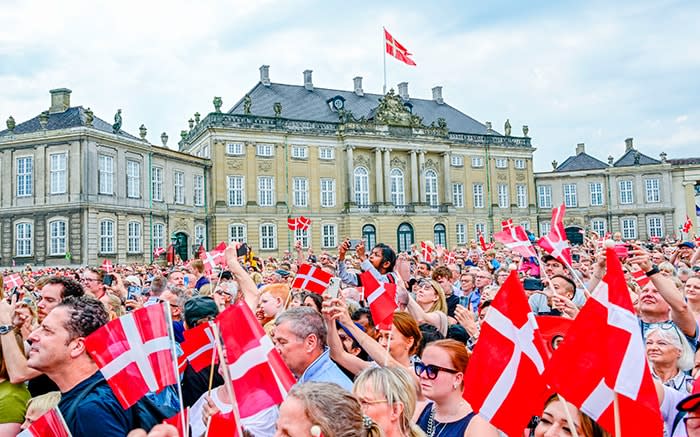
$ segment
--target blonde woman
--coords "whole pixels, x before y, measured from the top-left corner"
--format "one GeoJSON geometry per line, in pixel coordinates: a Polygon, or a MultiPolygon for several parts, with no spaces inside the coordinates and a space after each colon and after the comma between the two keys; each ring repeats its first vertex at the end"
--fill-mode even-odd
{"type": "Polygon", "coordinates": [[[426,323],[436,327],[443,337],[446,336],[448,327],[447,306],[445,294],[440,284],[433,280],[423,279],[414,285],[413,289],[416,295],[415,300],[409,293],[407,309],[410,314],[415,318],[418,323],[426,323]]]}
{"type": "Polygon", "coordinates": [[[21,426],[22,430],[28,429],[32,423],[53,408],[57,406],[61,398],[61,393],[58,391],[53,391],[31,398],[27,403],[27,408],[24,422],[21,426]]]}

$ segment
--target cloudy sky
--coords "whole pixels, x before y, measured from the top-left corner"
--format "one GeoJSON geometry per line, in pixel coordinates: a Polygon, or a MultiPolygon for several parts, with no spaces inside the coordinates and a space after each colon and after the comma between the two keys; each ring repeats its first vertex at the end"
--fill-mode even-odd
{"type": "Polygon", "coordinates": [[[655,158],[663,150],[671,157],[700,156],[700,2],[694,1],[471,1],[358,1],[352,2],[304,0],[96,1],[51,2],[36,0],[2,0],[0,19],[0,121],[12,114],[19,123],[49,108],[49,89],[63,87],[73,89],[72,104],[88,107],[110,123],[117,108],[123,109],[124,128],[135,135],[143,122],[149,129],[149,140],[158,144],[160,132],[168,131],[172,148],[193,112],[211,112],[213,96],[221,96],[227,109],[259,81],[258,66],[269,63],[272,82],[302,84],[302,70],[313,69],[316,87],[351,89],[353,76],[363,76],[365,92],[382,92],[382,25],[413,52],[417,67],[408,67],[387,58],[389,87],[407,80],[411,96],[430,99],[432,86],[442,85],[445,101],[481,122],[490,121],[499,132],[508,117],[516,135],[526,123],[536,148],[535,169],[547,171],[553,158],[561,162],[583,141],[588,152],[603,160],[610,154],[618,158],[624,151],[624,138],[633,137],[639,150],[655,158]]]}

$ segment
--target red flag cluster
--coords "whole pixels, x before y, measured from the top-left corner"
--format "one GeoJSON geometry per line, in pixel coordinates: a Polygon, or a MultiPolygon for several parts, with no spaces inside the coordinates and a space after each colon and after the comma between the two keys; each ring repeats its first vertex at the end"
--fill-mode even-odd
{"type": "Polygon", "coordinates": [[[292,284],[292,288],[295,288],[304,290],[318,294],[323,294],[330,284],[333,275],[324,271],[320,268],[307,264],[302,264],[299,268],[292,284]]]}
{"type": "Polygon", "coordinates": [[[563,223],[563,219],[565,214],[565,206],[563,203],[561,206],[552,210],[551,231],[546,235],[542,237],[538,240],[538,245],[552,256],[567,266],[572,266],[572,261],[571,250],[569,245],[567,239],[563,223]]]}
{"type": "Polygon", "coordinates": [[[296,218],[288,218],[288,226],[289,230],[295,231],[296,230],[300,230],[304,231],[308,229],[311,223],[311,219],[307,218],[303,216],[296,218]]]}
{"type": "Polygon", "coordinates": [[[421,255],[424,261],[430,263],[434,261],[435,248],[433,247],[431,243],[425,241],[421,241],[420,245],[421,249],[421,255]]]}
{"type": "Polygon", "coordinates": [[[385,47],[386,53],[404,63],[411,66],[416,66],[416,64],[410,57],[412,54],[401,44],[384,28],[385,43],[385,47]]]}
{"type": "Polygon", "coordinates": [[[685,233],[689,233],[692,228],[693,224],[693,223],[691,219],[687,214],[686,216],[686,220],[683,225],[682,228],[682,232],[685,233]]]}

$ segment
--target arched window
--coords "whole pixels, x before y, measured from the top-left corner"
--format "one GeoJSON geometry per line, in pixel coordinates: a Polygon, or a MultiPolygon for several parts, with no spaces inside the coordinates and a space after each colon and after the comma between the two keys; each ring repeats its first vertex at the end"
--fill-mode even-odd
{"type": "Polygon", "coordinates": [[[57,219],[55,220],[49,221],[49,256],[66,255],[66,250],[67,224],[65,220],[57,219]]]}
{"type": "Polygon", "coordinates": [[[444,225],[442,224],[436,224],[434,227],[434,243],[437,245],[442,245],[443,247],[447,247],[446,236],[446,229],[444,225]]]}
{"type": "Polygon", "coordinates": [[[425,192],[426,198],[425,200],[427,204],[434,207],[438,207],[438,182],[437,175],[435,171],[430,169],[430,170],[425,171],[425,192]]]}
{"type": "Polygon", "coordinates": [[[393,168],[390,173],[391,202],[397,207],[402,207],[405,205],[404,182],[404,174],[402,170],[397,168],[393,168]]]}
{"type": "Polygon", "coordinates": [[[101,220],[99,227],[100,232],[100,236],[99,253],[115,253],[114,237],[115,223],[111,220],[101,220]]]}
{"type": "Polygon", "coordinates": [[[20,222],[15,225],[15,242],[16,250],[15,252],[17,257],[32,256],[33,252],[33,223],[29,222],[20,222]]]}
{"type": "Polygon", "coordinates": [[[362,229],[362,237],[365,243],[366,250],[371,250],[375,246],[377,241],[376,238],[376,227],[370,224],[365,224],[362,229]]]}
{"type": "Polygon", "coordinates": [[[357,167],[354,171],[355,202],[359,207],[368,207],[370,203],[369,192],[369,173],[367,169],[363,167],[357,167]]]}
{"type": "Polygon", "coordinates": [[[410,250],[411,246],[414,242],[414,236],[413,227],[408,223],[402,223],[397,230],[398,244],[398,248],[399,252],[404,252],[410,250]]]}

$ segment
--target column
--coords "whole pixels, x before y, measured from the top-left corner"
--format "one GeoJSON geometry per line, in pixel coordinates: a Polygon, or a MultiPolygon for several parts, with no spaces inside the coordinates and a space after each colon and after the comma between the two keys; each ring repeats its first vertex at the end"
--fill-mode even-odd
{"type": "Polygon", "coordinates": [[[348,190],[347,188],[348,198],[348,203],[355,203],[354,177],[354,169],[353,146],[346,146],[346,156],[347,178],[347,182],[348,190]]]}
{"type": "Polygon", "coordinates": [[[442,154],[443,160],[443,182],[444,186],[443,193],[443,204],[452,204],[452,190],[450,172],[450,168],[451,164],[450,159],[450,152],[446,152],[442,154]]]}
{"type": "Polygon", "coordinates": [[[382,160],[382,152],[380,148],[375,148],[375,178],[376,199],[376,203],[380,203],[380,204],[384,202],[383,171],[382,160]]]}
{"type": "Polygon", "coordinates": [[[410,155],[411,177],[411,203],[418,203],[419,199],[419,187],[418,183],[419,179],[418,174],[418,168],[417,161],[416,150],[410,150],[410,155]]]}
{"type": "Polygon", "coordinates": [[[390,163],[391,157],[391,149],[387,148],[384,151],[384,159],[383,163],[384,173],[384,188],[385,194],[384,198],[386,203],[391,203],[391,167],[390,163]]]}
{"type": "Polygon", "coordinates": [[[419,167],[418,166],[419,189],[420,189],[419,194],[419,203],[425,203],[426,201],[425,197],[426,191],[424,174],[425,168],[425,151],[421,150],[419,153],[418,161],[419,167]]]}

